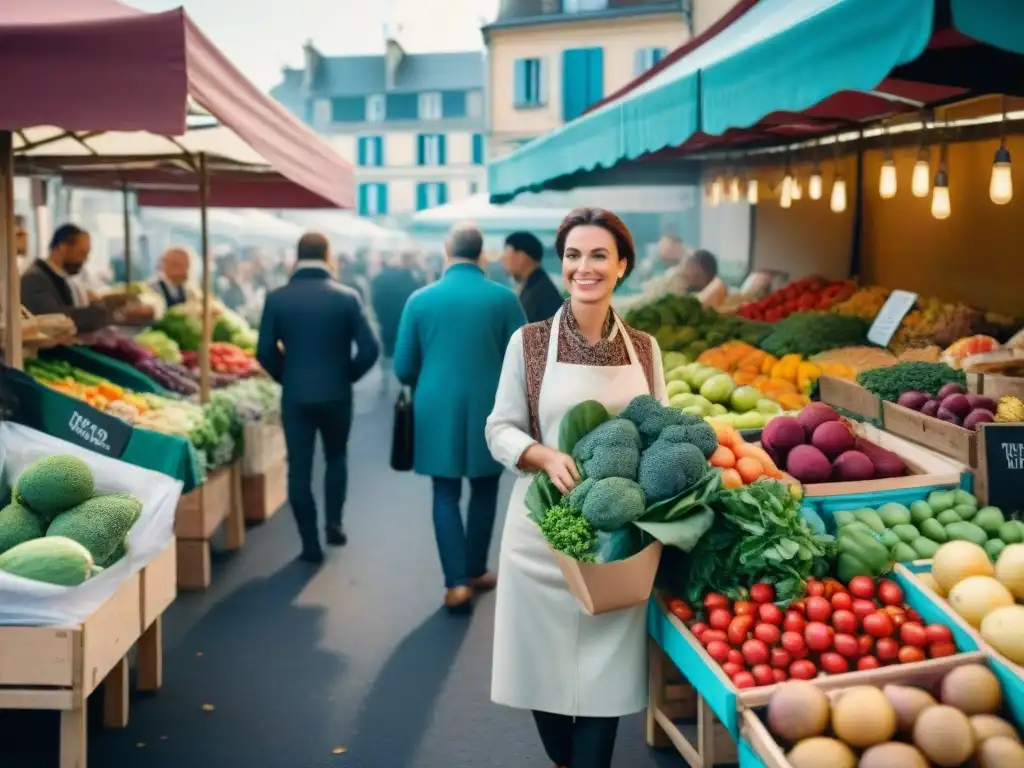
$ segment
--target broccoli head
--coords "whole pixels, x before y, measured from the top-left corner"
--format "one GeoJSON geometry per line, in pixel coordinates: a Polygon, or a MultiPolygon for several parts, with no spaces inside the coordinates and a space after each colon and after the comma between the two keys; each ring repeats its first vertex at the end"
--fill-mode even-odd
{"type": "Polygon", "coordinates": [[[540,524],[541,531],[550,546],[557,551],[582,562],[595,562],[596,533],[591,525],[579,510],[560,503],[549,509],[540,524]]]}
{"type": "Polygon", "coordinates": [[[703,422],[700,418],[683,412],[679,409],[668,406],[664,406],[654,397],[648,394],[636,396],[618,417],[631,421],[637,428],[645,445],[649,445],[656,440],[664,428],[670,425],[679,425],[686,426],[703,422]]]}
{"type": "Polygon", "coordinates": [[[580,463],[584,476],[598,480],[611,477],[636,478],[639,464],[641,445],[641,438],[636,426],[626,419],[612,419],[603,423],[584,436],[576,445],[573,455],[580,463]]]}
{"type": "Polygon", "coordinates": [[[584,498],[582,510],[583,515],[593,528],[599,531],[615,531],[632,522],[636,521],[643,515],[646,508],[644,491],[636,482],[622,477],[608,477],[597,481],[589,489],[584,498]]]}
{"type": "Polygon", "coordinates": [[[713,427],[703,420],[700,420],[696,423],[685,425],[670,425],[663,430],[660,437],[676,443],[693,443],[701,452],[705,458],[710,458],[718,446],[717,436],[713,427]]]}
{"type": "Polygon", "coordinates": [[[663,431],[662,435],[642,453],[638,476],[639,484],[646,494],[647,502],[652,504],[672,498],[693,484],[702,479],[708,470],[706,457],[696,445],[686,440],[686,427],[672,426],[663,431]]]}
{"type": "Polygon", "coordinates": [[[587,494],[597,481],[596,479],[589,477],[584,479],[574,487],[566,499],[566,503],[571,507],[575,509],[582,509],[583,504],[587,494]]]}

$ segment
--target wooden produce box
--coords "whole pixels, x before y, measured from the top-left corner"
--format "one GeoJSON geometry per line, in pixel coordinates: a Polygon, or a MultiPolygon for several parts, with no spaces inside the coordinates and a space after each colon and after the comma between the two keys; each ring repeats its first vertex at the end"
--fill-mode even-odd
{"type": "Polygon", "coordinates": [[[205,484],[182,496],[177,509],[174,531],[177,538],[177,573],[178,587],[184,589],[205,589],[211,583],[212,573],[210,541],[214,533],[222,523],[226,523],[227,548],[233,551],[244,545],[245,531],[241,494],[241,462],[236,462],[229,466],[209,473],[205,484]]]}
{"type": "Polygon", "coordinates": [[[1014,377],[995,374],[980,374],[980,393],[998,400],[1002,396],[1013,396],[1024,399],[1024,377],[1014,377]]]}
{"type": "MultiPolygon", "coordinates": [[[[104,690],[104,722],[109,727],[125,727],[128,717],[128,652],[140,637],[142,622],[142,576],[141,571],[130,578],[82,624],[70,627],[0,626],[0,709],[56,710],[60,712],[60,768],[85,768],[87,764],[87,698],[102,683],[106,683],[104,690]]],[[[148,663],[152,657],[140,654],[140,666],[148,663]]],[[[149,673],[140,669],[140,677],[145,678],[149,673]]]]}
{"type": "Polygon", "coordinates": [[[150,692],[161,689],[163,677],[162,614],[177,597],[177,553],[176,540],[172,539],[170,543],[148,564],[141,570],[140,595],[140,636],[138,642],[138,690],[150,692]]]}
{"type": "Polygon", "coordinates": [[[287,501],[287,456],[281,424],[273,422],[247,424],[245,431],[245,456],[243,462],[242,499],[245,521],[250,522],[261,522],[271,517],[287,501]]]}
{"type": "Polygon", "coordinates": [[[886,431],[925,446],[933,451],[952,458],[962,464],[976,468],[978,460],[977,439],[976,432],[962,427],[890,402],[882,402],[883,425],[886,431]]]}
{"type": "Polygon", "coordinates": [[[820,401],[838,407],[874,422],[878,422],[882,417],[882,401],[875,395],[855,382],[832,376],[824,375],[818,379],[820,401]]]}

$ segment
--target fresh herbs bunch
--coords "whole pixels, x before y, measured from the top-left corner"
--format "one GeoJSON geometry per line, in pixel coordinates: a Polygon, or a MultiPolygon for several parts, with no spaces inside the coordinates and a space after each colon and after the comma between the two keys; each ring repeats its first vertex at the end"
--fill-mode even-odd
{"type": "Polygon", "coordinates": [[[925,392],[934,396],[945,384],[954,383],[966,388],[966,374],[961,370],[954,369],[945,363],[935,363],[920,361],[909,361],[890,366],[866,370],[858,374],[857,382],[884,401],[896,402],[902,394],[912,391],[925,392]]]}
{"type": "Polygon", "coordinates": [[[776,324],[769,333],[757,345],[765,351],[780,358],[788,354],[798,354],[806,358],[829,350],[866,344],[866,336],[870,325],[860,318],[824,312],[793,313],[776,324]]]}

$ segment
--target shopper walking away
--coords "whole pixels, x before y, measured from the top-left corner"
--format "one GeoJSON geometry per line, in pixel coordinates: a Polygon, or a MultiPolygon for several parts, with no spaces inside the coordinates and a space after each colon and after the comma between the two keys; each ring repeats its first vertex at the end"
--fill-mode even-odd
{"type": "Polygon", "coordinates": [[[317,433],[321,437],[325,458],[325,529],[327,544],[339,546],[348,542],[341,523],[347,488],[347,446],[352,419],[353,385],[373,368],[380,349],[357,294],[334,279],[328,238],[318,233],[307,233],[298,242],[296,267],[288,284],[268,294],[260,325],[257,360],[282,387],[282,417],[288,455],[288,496],[302,542],[301,559],[318,564],[324,560],[317,529],[317,511],[312,488],[312,472],[317,433]]]}
{"type": "Polygon", "coordinates": [[[636,264],[631,233],[617,216],[601,209],[582,208],[570,212],[556,234],[556,251],[562,263],[562,275],[571,297],[550,321],[524,326],[509,342],[493,411],[487,421],[486,439],[496,459],[521,475],[513,488],[501,541],[494,639],[492,699],[502,705],[533,711],[544,749],[555,765],[576,768],[609,768],[619,717],[641,711],[648,705],[646,605],[595,616],[585,613],[568,589],[554,557],[536,523],[528,518],[524,498],[535,472],[545,472],[564,494],[579,480],[575,459],[557,450],[559,425],[565,412],[584,400],[599,400],[614,414],[622,410],[634,396],[649,393],[667,402],[660,350],[652,338],[625,325],[611,309],[612,292],[636,264]]]}
{"type": "Polygon", "coordinates": [[[494,522],[501,465],[493,459],[484,440],[484,425],[493,404],[504,353],[510,337],[525,321],[515,293],[488,280],[479,264],[484,240],[478,228],[466,224],[453,228],[446,241],[448,267],[441,279],[411,296],[402,315],[394,355],[394,371],[401,382],[414,387],[414,471],[432,478],[434,529],[446,587],[445,606],[452,611],[469,610],[474,591],[492,589],[498,577],[487,571],[487,558],[494,522]],[[463,479],[468,477],[471,493],[465,527],[459,510],[463,479]]]}
{"type": "Polygon", "coordinates": [[[516,232],[506,237],[503,258],[504,268],[519,286],[519,298],[529,323],[551,319],[562,305],[563,299],[561,294],[541,265],[543,257],[543,245],[537,237],[527,232],[516,232]]]}
{"type": "Polygon", "coordinates": [[[388,263],[374,279],[371,284],[372,305],[379,329],[382,349],[381,369],[382,379],[382,395],[388,393],[392,375],[392,363],[399,324],[403,310],[408,300],[414,292],[424,285],[413,270],[415,254],[405,253],[397,263],[388,263]]]}

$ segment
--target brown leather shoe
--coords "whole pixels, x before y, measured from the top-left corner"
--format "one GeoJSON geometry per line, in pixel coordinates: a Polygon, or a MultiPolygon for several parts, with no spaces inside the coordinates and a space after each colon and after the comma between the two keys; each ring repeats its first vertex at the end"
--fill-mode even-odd
{"type": "Polygon", "coordinates": [[[473,591],[469,586],[461,585],[447,590],[445,595],[444,604],[447,609],[452,612],[461,612],[469,609],[472,605],[473,591]]]}
{"type": "Polygon", "coordinates": [[[495,589],[497,582],[497,574],[493,572],[487,571],[479,577],[468,579],[469,586],[478,591],[489,591],[495,589]]]}

